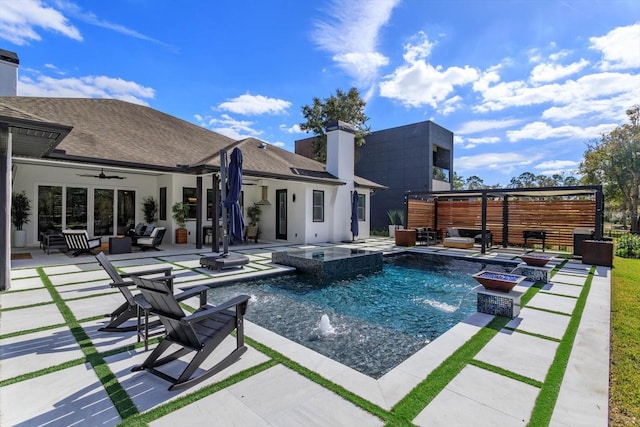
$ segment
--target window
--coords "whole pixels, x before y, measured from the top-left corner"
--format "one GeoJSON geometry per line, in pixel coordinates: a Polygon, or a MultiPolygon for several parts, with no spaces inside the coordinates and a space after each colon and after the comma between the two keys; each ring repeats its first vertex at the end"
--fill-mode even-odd
{"type": "Polygon", "coordinates": [[[358,220],[361,221],[365,221],[366,219],[366,196],[363,194],[358,194],[358,203],[357,212],[358,220]]]}
{"type": "Polygon", "coordinates": [[[159,193],[159,220],[166,220],[167,218],[167,205],[166,207],[167,199],[167,188],[165,187],[161,187],[159,193]]]}
{"type": "Polygon", "coordinates": [[[189,211],[188,218],[191,219],[196,219],[196,213],[197,193],[195,188],[183,187],[183,202],[189,207],[189,211]]]}
{"type": "Polygon", "coordinates": [[[313,190],[313,222],[324,222],[324,191],[317,190],[313,190]]]}

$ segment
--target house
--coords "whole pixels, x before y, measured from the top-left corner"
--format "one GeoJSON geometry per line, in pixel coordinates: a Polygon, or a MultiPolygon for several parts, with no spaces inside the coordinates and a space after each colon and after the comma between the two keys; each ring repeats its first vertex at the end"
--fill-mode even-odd
{"type": "Polygon", "coordinates": [[[243,213],[254,204],[261,205],[260,239],[292,244],[351,240],[350,224],[352,191],[358,191],[359,238],[369,237],[370,193],[385,187],[353,174],[353,131],[347,124],[337,123],[327,130],[329,137],[330,162],[325,165],[253,138],[237,141],[148,107],[112,99],[49,98],[0,96],[0,178],[5,190],[0,197],[0,205],[5,207],[0,223],[5,235],[0,240],[0,261],[5,271],[0,277],[0,291],[9,287],[11,242],[10,199],[11,191],[24,191],[33,203],[31,222],[26,226],[28,246],[37,246],[41,233],[73,227],[87,229],[92,236],[113,236],[122,234],[134,224],[143,221],[142,199],[152,195],[159,203],[157,226],[165,226],[171,239],[177,227],[171,216],[171,208],[175,202],[184,202],[190,205],[189,242],[201,248],[204,227],[219,221],[214,196],[219,190],[220,165],[224,154],[238,147],[243,151],[243,188],[241,202],[243,213]]]}
{"type": "MultiPolygon", "coordinates": [[[[370,224],[373,230],[386,230],[389,221],[387,214],[388,210],[404,209],[404,196],[406,191],[446,191],[452,189],[453,175],[453,133],[431,121],[425,121],[373,132],[365,136],[365,144],[356,148],[355,159],[355,174],[386,186],[386,191],[376,192],[371,198],[371,213],[370,224]]],[[[296,141],[295,146],[296,153],[313,158],[312,144],[314,137],[296,141]]]]}

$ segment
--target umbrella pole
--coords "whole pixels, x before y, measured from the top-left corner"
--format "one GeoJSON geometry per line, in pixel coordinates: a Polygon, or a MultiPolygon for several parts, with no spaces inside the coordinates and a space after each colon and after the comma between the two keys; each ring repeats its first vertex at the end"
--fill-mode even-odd
{"type": "Polygon", "coordinates": [[[222,224],[223,246],[223,254],[228,254],[228,247],[227,224],[227,209],[224,203],[226,196],[227,167],[226,150],[220,150],[220,161],[221,183],[221,200],[223,201],[222,206],[222,224]]]}

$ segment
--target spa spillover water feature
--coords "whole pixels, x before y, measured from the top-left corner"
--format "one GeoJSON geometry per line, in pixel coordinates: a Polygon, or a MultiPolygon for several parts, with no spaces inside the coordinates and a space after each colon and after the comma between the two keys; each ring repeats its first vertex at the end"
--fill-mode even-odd
{"type": "Polygon", "coordinates": [[[322,280],[333,280],[337,278],[348,278],[355,277],[360,274],[367,274],[383,270],[383,255],[381,251],[366,250],[337,247],[329,247],[321,248],[274,252],[271,259],[275,263],[294,267],[299,271],[311,275],[322,280]]]}
{"type": "MultiPolygon", "coordinates": [[[[303,274],[298,274],[238,283],[211,289],[208,295],[209,303],[216,304],[238,294],[252,295],[245,318],[257,324],[374,378],[380,377],[440,335],[476,311],[476,296],[471,291],[477,284],[471,275],[485,268],[487,264],[433,256],[426,258],[421,255],[403,255],[384,259],[382,271],[345,280],[325,281],[303,274]]],[[[491,264],[491,270],[506,272],[514,268],[491,264]]]]}

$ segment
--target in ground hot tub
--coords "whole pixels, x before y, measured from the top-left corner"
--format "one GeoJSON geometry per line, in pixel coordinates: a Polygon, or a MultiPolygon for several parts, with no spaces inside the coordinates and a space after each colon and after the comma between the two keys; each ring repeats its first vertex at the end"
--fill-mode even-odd
{"type": "Polygon", "coordinates": [[[332,280],[338,278],[345,278],[354,277],[360,274],[366,274],[382,270],[383,262],[383,253],[380,251],[335,247],[320,248],[288,251],[280,251],[272,253],[272,262],[293,267],[302,272],[315,276],[322,280],[332,280]]]}

